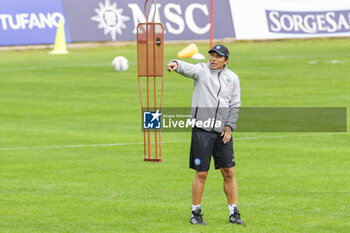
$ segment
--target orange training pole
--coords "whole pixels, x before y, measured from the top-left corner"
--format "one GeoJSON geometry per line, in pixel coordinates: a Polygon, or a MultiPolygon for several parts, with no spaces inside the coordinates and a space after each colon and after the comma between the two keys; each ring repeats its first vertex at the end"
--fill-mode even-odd
{"type": "Polygon", "coordinates": [[[155,8],[152,22],[148,22],[147,5],[148,0],[146,0],[144,7],[146,19],[146,23],[140,23],[137,27],[137,44],[138,66],[138,81],[142,113],[143,120],[144,142],[144,161],[161,162],[162,160],[161,139],[160,116],[154,114],[161,114],[162,110],[164,91],[164,26],[160,23],[155,23],[155,17],[157,8],[155,0],[152,1],[155,8]],[[146,97],[147,109],[146,113],[143,103],[141,79],[142,77],[146,77],[146,97]],[[161,97],[159,106],[157,106],[157,78],[160,77],[162,82],[160,95],[161,97]],[[151,121],[146,123],[146,115],[152,114],[153,117],[151,121]],[[150,81],[150,77],[153,77],[153,93],[151,92],[150,81]],[[153,98],[154,109],[150,107],[151,102],[151,98],[153,98]],[[154,142],[154,153],[151,149],[151,146],[154,142]],[[152,123],[154,119],[159,120],[155,123],[152,123]],[[154,140],[150,135],[154,133],[154,140]],[[146,137],[146,129],[147,131],[147,140],[146,137]],[[153,110],[155,112],[149,112],[153,110]]]}

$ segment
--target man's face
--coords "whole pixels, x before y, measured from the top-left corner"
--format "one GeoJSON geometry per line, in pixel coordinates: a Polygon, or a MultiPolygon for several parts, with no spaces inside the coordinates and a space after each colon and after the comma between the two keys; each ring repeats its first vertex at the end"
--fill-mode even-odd
{"type": "Polygon", "coordinates": [[[218,54],[219,53],[213,52],[211,53],[210,54],[209,62],[210,64],[210,68],[215,70],[217,69],[221,70],[225,64],[226,65],[228,63],[228,59],[225,59],[225,57],[218,54]]]}

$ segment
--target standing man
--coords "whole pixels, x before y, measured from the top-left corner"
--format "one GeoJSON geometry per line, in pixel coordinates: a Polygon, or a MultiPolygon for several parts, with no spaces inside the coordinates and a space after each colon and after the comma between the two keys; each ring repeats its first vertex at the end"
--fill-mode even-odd
{"type": "Polygon", "coordinates": [[[178,60],[171,61],[167,66],[168,71],[174,71],[194,80],[194,87],[192,99],[192,117],[197,120],[214,119],[214,122],[221,122],[211,127],[193,127],[192,132],[190,159],[190,168],[197,170],[192,183],[192,215],[189,223],[206,225],[202,217],[200,205],[207,175],[210,165],[211,155],[213,155],[215,165],[215,169],[220,169],[224,180],[223,184],[228,203],[229,215],[229,223],[244,224],[240,217],[240,214],[237,207],[237,185],[234,173],[235,162],[232,137],[232,132],[236,127],[236,122],[238,118],[238,113],[240,105],[240,86],[238,76],[226,67],[229,60],[229,50],[223,45],[216,45],[209,51],[210,57],[208,63],[199,63],[195,65],[178,60]]]}

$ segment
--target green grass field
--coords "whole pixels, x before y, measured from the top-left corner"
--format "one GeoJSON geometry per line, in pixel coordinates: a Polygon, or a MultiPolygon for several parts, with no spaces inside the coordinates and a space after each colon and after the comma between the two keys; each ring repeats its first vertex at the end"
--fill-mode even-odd
{"type": "MultiPolygon", "coordinates": [[[[140,105],[137,82],[136,45],[121,47],[112,47],[72,49],[68,55],[49,55],[47,50],[17,51],[0,51],[0,232],[230,232],[350,232],[350,171],[350,133],[333,134],[311,133],[233,133],[237,166],[235,170],[238,184],[239,208],[246,227],[228,224],[228,213],[220,171],[210,170],[202,203],[202,209],[208,226],[194,226],[189,223],[191,208],[191,184],[194,172],[187,167],[191,133],[166,133],[162,134],[164,163],[147,163],[143,161],[143,135],[140,129],[140,105]],[[113,58],[119,55],[124,56],[129,60],[130,69],[123,73],[116,73],[110,65],[113,58]]],[[[349,120],[350,96],[350,39],[261,42],[239,42],[228,44],[231,54],[230,67],[240,76],[242,92],[242,107],[347,107],[349,120]]],[[[192,81],[177,74],[166,72],[164,107],[187,107],[191,105],[192,81]]],[[[170,61],[185,44],[165,46],[165,62],[170,61]]],[[[200,51],[207,56],[208,44],[199,44],[200,51]]],[[[198,62],[190,59],[184,59],[190,62],[198,62]]]]}

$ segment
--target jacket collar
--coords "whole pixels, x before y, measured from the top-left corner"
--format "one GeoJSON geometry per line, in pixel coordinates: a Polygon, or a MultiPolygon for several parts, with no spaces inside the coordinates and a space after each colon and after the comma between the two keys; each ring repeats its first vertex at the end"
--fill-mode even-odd
{"type": "Polygon", "coordinates": [[[208,61],[207,64],[207,65],[211,72],[218,73],[219,73],[226,70],[227,69],[227,65],[224,65],[224,66],[222,70],[214,70],[210,68],[210,65],[208,61]]]}

